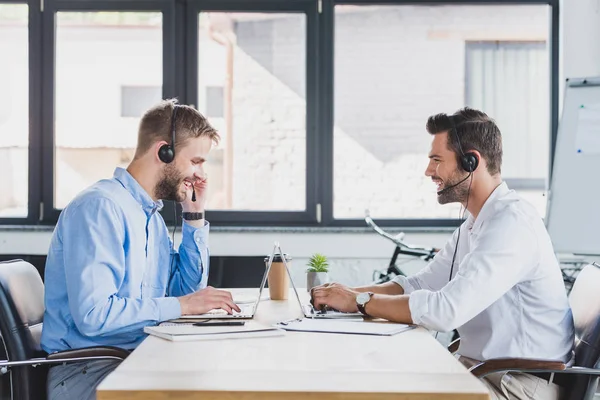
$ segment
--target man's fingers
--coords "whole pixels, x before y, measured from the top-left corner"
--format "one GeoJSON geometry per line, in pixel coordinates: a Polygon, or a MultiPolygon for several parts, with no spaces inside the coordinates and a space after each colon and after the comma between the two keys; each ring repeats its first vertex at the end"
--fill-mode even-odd
{"type": "Polygon", "coordinates": [[[315,295],[313,298],[313,308],[318,309],[325,305],[327,305],[328,295],[326,292],[322,291],[317,291],[316,290],[315,295]]]}
{"type": "Polygon", "coordinates": [[[241,312],[241,310],[237,304],[232,301],[229,303],[233,306],[231,308],[237,312],[241,312]]]}
{"type": "Polygon", "coordinates": [[[233,309],[238,312],[240,312],[241,311],[239,307],[232,301],[227,300],[223,300],[221,304],[221,308],[228,310],[230,311],[228,311],[231,315],[233,309]]]}
{"type": "Polygon", "coordinates": [[[229,314],[231,314],[233,313],[231,307],[226,303],[222,303],[220,308],[224,310],[229,314]]]}

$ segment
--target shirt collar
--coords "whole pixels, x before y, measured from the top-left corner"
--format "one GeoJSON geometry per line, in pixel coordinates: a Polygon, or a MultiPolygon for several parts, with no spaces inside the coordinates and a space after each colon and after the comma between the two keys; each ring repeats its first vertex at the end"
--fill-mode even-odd
{"type": "Polygon", "coordinates": [[[129,172],[125,169],[117,167],[114,172],[113,176],[132,196],[141,206],[141,207],[147,215],[152,215],[156,210],[161,210],[163,206],[163,202],[159,200],[155,202],[145,190],[129,172]]]}
{"type": "Polygon", "coordinates": [[[470,227],[472,232],[478,231],[485,220],[494,209],[493,204],[498,200],[508,194],[510,190],[505,182],[503,182],[496,187],[485,202],[478,215],[476,219],[471,215],[469,215],[466,226],[470,227]]]}

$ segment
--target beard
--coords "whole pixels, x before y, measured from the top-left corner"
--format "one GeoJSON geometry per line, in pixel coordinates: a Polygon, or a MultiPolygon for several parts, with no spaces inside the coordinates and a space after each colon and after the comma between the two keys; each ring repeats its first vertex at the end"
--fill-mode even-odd
{"type": "Polygon", "coordinates": [[[163,173],[155,188],[155,198],[163,200],[168,200],[178,202],[183,202],[187,196],[187,194],[181,191],[181,186],[184,180],[183,174],[178,171],[173,164],[166,164],[163,169],[163,173]]]}
{"type": "Polygon", "coordinates": [[[443,181],[443,187],[438,193],[438,204],[445,204],[457,202],[462,203],[466,202],[467,198],[469,194],[470,179],[466,179],[466,180],[457,185],[455,185],[466,177],[460,175],[462,174],[458,170],[451,178],[446,181],[443,181]]]}

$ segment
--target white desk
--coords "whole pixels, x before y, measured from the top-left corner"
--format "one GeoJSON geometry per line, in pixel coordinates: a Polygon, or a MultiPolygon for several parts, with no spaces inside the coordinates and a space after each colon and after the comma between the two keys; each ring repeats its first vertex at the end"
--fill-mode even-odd
{"type": "MultiPolygon", "coordinates": [[[[285,399],[291,400],[320,399],[382,400],[399,399],[486,400],[490,398],[485,387],[424,329],[420,328],[389,337],[292,332],[280,337],[187,342],[173,342],[150,336],[111,374],[98,386],[98,400],[145,399],[266,400],[285,399]]],[[[255,319],[267,324],[302,316],[296,300],[291,298],[287,301],[265,301],[261,303],[255,319]]],[[[248,290],[232,290],[236,294],[248,290]]],[[[303,300],[308,298],[303,289],[303,300]]]]}

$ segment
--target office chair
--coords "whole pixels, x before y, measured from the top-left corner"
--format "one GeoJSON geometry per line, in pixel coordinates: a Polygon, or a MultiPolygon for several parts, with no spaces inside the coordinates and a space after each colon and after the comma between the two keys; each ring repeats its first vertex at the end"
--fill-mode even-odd
{"type": "MultiPolygon", "coordinates": [[[[566,388],[564,400],[593,400],[597,388],[600,371],[597,366],[600,360],[600,266],[594,263],[584,267],[577,277],[570,293],[569,300],[573,314],[576,338],[575,347],[575,360],[574,365],[569,367],[564,363],[559,361],[505,358],[486,360],[468,370],[481,379],[490,373],[508,371],[541,374],[553,374],[552,378],[566,388]]],[[[460,338],[449,345],[448,350],[454,353],[458,350],[460,338]]]]}
{"type": "Polygon", "coordinates": [[[116,347],[94,347],[63,351],[46,355],[40,346],[44,310],[44,285],[38,272],[33,265],[22,260],[11,260],[0,263],[0,332],[8,360],[0,360],[0,374],[11,373],[11,380],[12,398],[22,400],[46,399],[46,381],[48,368],[53,365],[71,362],[95,360],[124,360],[130,352],[116,347]]]}

